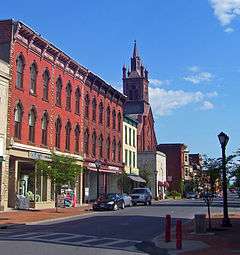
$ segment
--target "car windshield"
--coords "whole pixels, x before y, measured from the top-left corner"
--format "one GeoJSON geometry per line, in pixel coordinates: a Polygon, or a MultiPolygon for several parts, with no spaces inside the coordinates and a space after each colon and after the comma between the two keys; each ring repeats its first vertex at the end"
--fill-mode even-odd
{"type": "Polygon", "coordinates": [[[108,200],[115,199],[117,196],[118,195],[114,193],[110,193],[106,195],[106,199],[108,200]]]}
{"type": "Polygon", "coordinates": [[[146,191],[146,189],[135,189],[135,191],[134,189],[132,193],[136,194],[145,193],[146,191]]]}

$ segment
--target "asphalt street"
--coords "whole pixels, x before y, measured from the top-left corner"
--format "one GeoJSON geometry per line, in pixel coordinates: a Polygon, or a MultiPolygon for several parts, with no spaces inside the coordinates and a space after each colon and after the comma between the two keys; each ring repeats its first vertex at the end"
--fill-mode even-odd
{"type": "MultiPolygon", "coordinates": [[[[39,225],[24,226],[0,231],[0,250],[4,249],[6,242],[10,241],[18,245],[31,248],[29,242],[35,243],[32,247],[37,246],[40,242],[42,247],[50,246],[52,250],[59,249],[59,245],[69,249],[78,249],[77,254],[88,254],[87,251],[91,254],[116,254],[122,254],[129,252],[135,253],[140,252],[136,247],[144,241],[150,241],[157,236],[162,234],[164,230],[164,218],[166,214],[171,214],[173,221],[173,225],[177,219],[182,219],[183,223],[188,221],[195,216],[193,214],[207,213],[207,209],[205,203],[200,199],[194,200],[174,200],[157,202],[150,206],[138,206],[112,212],[94,212],[87,216],[79,217],[79,219],[72,221],[61,221],[53,224],[47,223],[39,225]]],[[[240,199],[230,194],[229,199],[229,214],[240,210],[240,199]]],[[[211,213],[222,213],[222,199],[215,199],[212,204],[211,213]]],[[[12,254],[11,247],[8,246],[7,254],[12,254]]],[[[42,253],[37,253],[33,249],[33,253],[27,254],[44,254],[42,253]]],[[[61,254],[58,250],[57,254],[61,254]]]]}

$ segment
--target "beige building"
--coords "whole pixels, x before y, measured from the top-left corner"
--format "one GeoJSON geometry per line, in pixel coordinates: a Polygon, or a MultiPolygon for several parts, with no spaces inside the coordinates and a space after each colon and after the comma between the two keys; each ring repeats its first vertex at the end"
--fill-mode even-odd
{"type": "Polygon", "coordinates": [[[155,198],[165,198],[166,188],[167,188],[166,173],[166,155],[163,153],[159,151],[153,152],[148,151],[146,152],[138,153],[138,164],[140,171],[144,171],[148,176],[148,181],[147,185],[151,190],[154,197],[155,198]]]}
{"type": "Polygon", "coordinates": [[[6,63],[0,60],[0,124],[0,178],[0,210],[3,210],[7,208],[8,204],[8,161],[9,163],[8,157],[6,152],[7,122],[8,101],[8,97],[9,81],[10,80],[9,73],[9,65],[6,63]]]}

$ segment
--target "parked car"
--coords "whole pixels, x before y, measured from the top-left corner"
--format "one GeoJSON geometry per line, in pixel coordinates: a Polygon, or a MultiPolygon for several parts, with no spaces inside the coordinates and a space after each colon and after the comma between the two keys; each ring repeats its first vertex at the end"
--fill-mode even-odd
{"type": "Polygon", "coordinates": [[[94,211],[99,210],[113,210],[115,211],[119,209],[119,208],[124,209],[125,205],[124,200],[122,196],[116,193],[110,193],[105,196],[102,196],[93,203],[93,209],[94,211]]]}
{"type": "Polygon", "coordinates": [[[124,202],[124,206],[130,206],[128,207],[132,206],[132,200],[131,196],[130,196],[127,194],[123,193],[121,196],[123,197],[124,202]]]}
{"type": "Polygon", "coordinates": [[[187,192],[186,194],[186,198],[189,199],[195,199],[199,198],[199,197],[198,193],[194,192],[187,192]]]}
{"type": "Polygon", "coordinates": [[[133,205],[137,205],[138,203],[142,203],[146,205],[148,204],[151,205],[152,203],[152,194],[149,188],[134,188],[132,191],[131,197],[132,199],[132,203],[133,205]]]}

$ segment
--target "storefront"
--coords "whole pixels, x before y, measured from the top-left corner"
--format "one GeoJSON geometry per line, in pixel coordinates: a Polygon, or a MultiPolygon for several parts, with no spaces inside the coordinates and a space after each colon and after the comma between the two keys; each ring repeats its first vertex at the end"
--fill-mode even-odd
{"type": "MultiPolygon", "coordinates": [[[[38,149],[33,147],[34,151],[27,150],[23,150],[26,146],[30,149],[29,146],[15,143],[11,150],[9,150],[10,158],[9,165],[8,206],[11,208],[15,208],[18,203],[19,198],[26,197],[29,201],[29,207],[37,209],[52,208],[55,206],[54,195],[54,186],[51,182],[47,177],[42,175],[37,171],[36,160],[43,160],[50,161],[51,155],[49,150],[40,148],[41,152],[35,150],[38,149]],[[15,149],[21,147],[22,150],[15,149]]],[[[81,185],[81,179],[79,180],[74,188],[77,191],[82,190],[77,186],[81,185]]],[[[82,194],[77,194],[78,198],[82,194]]]]}
{"type": "MultiPolygon", "coordinates": [[[[121,188],[119,185],[119,180],[121,177],[122,171],[119,167],[106,165],[103,164],[99,170],[99,194],[104,195],[102,194],[113,193],[117,193],[121,192],[121,188]]],[[[84,163],[83,182],[83,203],[87,203],[93,201],[97,198],[97,169],[94,162],[86,162],[84,163]]]]}

